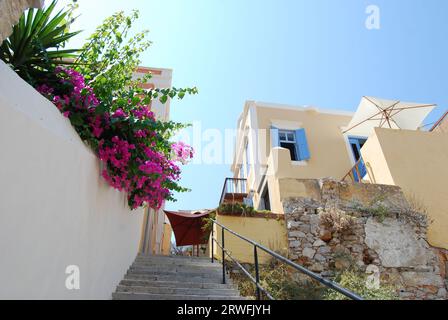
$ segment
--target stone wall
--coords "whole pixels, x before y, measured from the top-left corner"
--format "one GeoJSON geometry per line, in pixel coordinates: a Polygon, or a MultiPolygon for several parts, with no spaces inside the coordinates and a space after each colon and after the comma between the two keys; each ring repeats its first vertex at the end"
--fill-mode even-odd
{"type": "Polygon", "coordinates": [[[382,283],[393,284],[401,299],[447,299],[447,293],[445,280],[447,257],[445,253],[429,246],[426,238],[427,224],[425,216],[416,212],[406,200],[398,187],[367,184],[350,184],[329,180],[307,180],[305,184],[313,190],[307,190],[306,194],[319,194],[315,197],[299,197],[283,199],[283,204],[288,235],[290,258],[307,267],[311,270],[326,277],[332,277],[339,272],[353,267],[362,272],[369,270],[378,270],[382,283]]]}

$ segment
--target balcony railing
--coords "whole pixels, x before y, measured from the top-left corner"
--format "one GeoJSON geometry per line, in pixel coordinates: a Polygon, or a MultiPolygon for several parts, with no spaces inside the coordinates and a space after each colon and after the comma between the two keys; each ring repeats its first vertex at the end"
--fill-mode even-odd
{"type": "Polygon", "coordinates": [[[366,182],[362,180],[368,173],[366,169],[366,167],[362,158],[360,158],[353,167],[342,179],[342,181],[349,181],[355,183],[364,183],[366,182]]]}
{"type": "Polygon", "coordinates": [[[220,200],[220,204],[225,203],[236,203],[234,202],[242,203],[248,194],[247,187],[247,180],[238,178],[226,178],[224,183],[220,200]]]}

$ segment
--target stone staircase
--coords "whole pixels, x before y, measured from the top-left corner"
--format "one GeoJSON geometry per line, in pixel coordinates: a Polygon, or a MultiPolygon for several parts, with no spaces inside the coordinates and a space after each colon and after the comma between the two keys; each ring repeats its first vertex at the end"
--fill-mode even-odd
{"type": "MultiPolygon", "coordinates": [[[[212,264],[209,258],[188,257],[180,256],[168,256],[138,255],[136,259],[125,275],[123,280],[119,284],[116,290],[112,295],[113,300],[238,300],[243,299],[231,283],[226,284],[222,284],[222,266],[218,261],[212,264]]],[[[230,281],[227,276],[228,283],[230,281]]]]}

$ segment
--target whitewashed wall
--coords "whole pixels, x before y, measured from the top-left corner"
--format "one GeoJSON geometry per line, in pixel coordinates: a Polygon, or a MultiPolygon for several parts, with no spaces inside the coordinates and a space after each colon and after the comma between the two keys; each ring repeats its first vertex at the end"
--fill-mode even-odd
{"type": "Polygon", "coordinates": [[[142,210],[132,211],[127,207],[125,195],[109,187],[99,175],[99,160],[82,142],[66,118],[49,102],[0,61],[0,299],[46,299],[50,298],[65,299],[110,299],[112,293],[136,255],[141,232],[142,210]],[[80,290],[67,290],[65,284],[67,276],[65,272],[68,265],[78,265],[80,269],[80,290]]]}

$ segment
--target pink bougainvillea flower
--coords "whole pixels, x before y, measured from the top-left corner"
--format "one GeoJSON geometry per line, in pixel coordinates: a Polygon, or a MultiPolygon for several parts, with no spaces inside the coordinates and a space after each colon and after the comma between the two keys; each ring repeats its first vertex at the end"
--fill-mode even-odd
{"type": "Polygon", "coordinates": [[[140,129],[141,130],[138,130],[134,133],[135,137],[139,138],[143,138],[147,137],[147,135],[145,131],[140,129]]]}
{"type": "Polygon", "coordinates": [[[145,120],[156,121],[154,114],[147,105],[138,103],[132,107],[132,101],[129,99],[130,114],[120,108],[111,113],[106,111],[98,114],[97,109],[101,102],[95,95],[92,88],[86,84],[83,76],[74,70],[57,67],[56,73],[62,86],[51,87],[47,84],[39,85],[36,89],[56,106],[65,117],[70,117],[75,128],[85,140],[89,140],[105,166],[101,173],[105,181],[114,188],[127,193],[129,206],[134,209],[146,204],[150,207],[158,209],[172,196],[172,192],[167,186],[179,180],[181,171],[177,163],[186,163],[194,156],[193,148],[181,142],[173,143],[168,151],[159,147],[157,142],[161,138],[156,129],[143,128],[136,122],[145,120]],[[119,118],[123,119],[120,126],[113,126],[111,118],[119,118]],[[134,117],[131,122],[125,120],[130,115],[134,117]],[[76,113],[76,123],[73,117],[76,113]]]}
{"type": "Polygon", "coordinates": [[[113,118],[125,118],[127,116],[125,112],[120,108],[116,110],[111,116],[113,118]]]}
{"type": "Polygon", "coordinates": [[[192,147],[182,142],[176,142],[171,145],[173,160],[180,162],[184,164],[191,160],[192,159],[194,155],[194,151],[192,147]]]}

